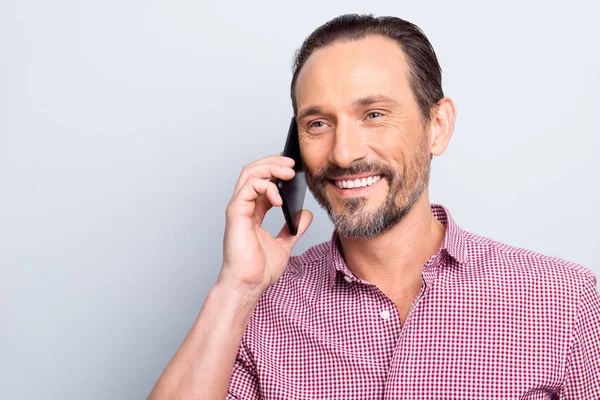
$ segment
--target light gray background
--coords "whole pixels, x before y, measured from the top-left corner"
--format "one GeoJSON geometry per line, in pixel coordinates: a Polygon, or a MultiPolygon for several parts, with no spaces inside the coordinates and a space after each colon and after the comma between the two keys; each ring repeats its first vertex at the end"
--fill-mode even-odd
{"type": "MultiPolygon", "coordinates": [[[[454,136],[446,154],[433,160],[431,200],[446,205],[463,228],[510,244],[581,263],[599,274],[599,133],[600,57],[597,1],[502,1],[403,1],[206,2],[186,0],[134,1],[1,1],[0,6],[0,189],[1,340],[0,399],[140,399],[146,396],[192,324],[220,268],[224,210],[242,165],[282,149],[292,108],[288,91],[293,53],[313,28],[346,11],[397,15],[418,24],[432,41],[443,69],[445,93],[456,101],[458,113],[454,136]]],[[[306,206],[316,214],[314,223],[294,253],[329,238],[332,227],[309,194],[306,206]]],[[[284,222],[279,209],[267,216],[266,226],[275,233],[284,222]]]]}

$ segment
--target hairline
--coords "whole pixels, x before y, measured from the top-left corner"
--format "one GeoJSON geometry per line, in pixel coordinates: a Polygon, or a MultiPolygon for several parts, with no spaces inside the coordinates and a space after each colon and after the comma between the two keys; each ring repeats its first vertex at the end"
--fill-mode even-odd
{"type": "MultiPolygon", "coordinates": [[[[355,32],[347,36],[338,38],[327,44],[316,48],[304,62],[300,70],[294,72],[295,78],[292,89],[293,106],[294,116],[298,119],[297,99],[296,94],[296,89],[301,70],[302,70],[312,55],[319,50],[327,48],[337,43],[351,42],[355,42],[372,37],[381,37],[389,40],[395,43],[399,48],[405,61],[407,68],[406,76],[413,98],[417,101],[418,97],[413,87],[417,85],[414,69],[414,63],[413,61],[406,51],[402,43],[396,39],[377,32],[355,32]]],[[[429,116],[424,116],[419,107],[423,127],[427,125],[429,121],[429,116]]]]}

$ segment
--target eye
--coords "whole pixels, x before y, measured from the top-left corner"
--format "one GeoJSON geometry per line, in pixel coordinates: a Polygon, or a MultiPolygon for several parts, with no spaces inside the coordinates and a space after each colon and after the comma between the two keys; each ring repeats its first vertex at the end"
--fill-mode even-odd
{"type": "Polygon", "coordinates": [[[308,124],[309,129],[310,128],[314,128],[312,127],[318,128],[324,126],[323,121],[315,121],[308,124]],[[319,123],[323,125],[317,126],[314,125],[319,123]]]}
{"type": "Polygon", "coordinates": [[[367,115],[367,119],[374,119],[372,118],[368,118],[371,116],[375,115],[377,117],[381,117],[382,115],[382,113],[378,112],[371,112],[367,115]]]}

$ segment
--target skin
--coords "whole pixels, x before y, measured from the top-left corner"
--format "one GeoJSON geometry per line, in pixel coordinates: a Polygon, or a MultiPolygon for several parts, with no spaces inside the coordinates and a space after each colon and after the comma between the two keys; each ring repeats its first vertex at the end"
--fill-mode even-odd
{"type": "Polygon", "coordinates": [[[456,113],[452,100],[446,97],[440,100],[431,112],[431,122],[424,127],[423,119],[409,84],[408,66],[403,52],[395,42],[385,37],[371,36],[354,42],[337,42],[312,54],[299,74],[296,89],[300,145],[311,191],[330,215],[338,218],[336,225],[350,226],[356,229],[369,224],[378,210],[399,212],[401,218],[381,234],[363,237],[340,236],[342,252],[349,269],[358,277],[375,284],[396,303],[401,321],[405,320],[411,305],[421,288],[421,268],[441,245],[446,228],[431,214],[428,193],[429,163],[431,155],[438,156],[445,151],[452,134],[456,113]],[[352,179],[353,168],[371,175],[382,173],[384,177],[375,184],[355,195],[340,191],[329,179],[343,176],[352,179]],[[383,96],[387,99],[367,104],[355,104],[356,98],[383,96]],[[349,206],[354,206],[351,213],[345,213],[349,206]]]}
{"type": "MultiPolygon", "coordinates": [[[[348,266],[358,277],[376,284],[396,303],[402,322],[408,311],[408,306],[419,290],[422,265],[438,250],[445,229],[431,214],[426,185],[427,155],[441,155],[446,148],[454,126],[455,110],[451,99],[443,98],[431,112],[432,122],[423,129],[417,107],[406,79],[407,66],[401,51],[390,39],[370,37],[355,42],[334,44],[313,54],[301,72],[297,84],[297,101],[299,112],[313,106],[321,107],[321,114],[310,117],[322,121],[325,128],[317,134],[302,118],[298,119],[301,149],[307,171],[312,177],[311,190],[316,193],[323,184],[322,172],[340,174],[358,168],[378,168],[387,176],[368,189],[356,194],[335,192],[333,185],[325,186],[321,202],[349,228],[369,221],[371,216],[383,206],[407,211],[400,220],[377,235],[362,238],[341,237],[342,252],[348,266]],[[381,103],[358,107],[351,105],[356,97],[383,93],[394,100],[395,106],[381,103]],[[376,118],[365,118],[371,110],[380,112],[376,118]],[[408,207],[412,195],[417,197],[412,207],[408,207]],[[424,179],[423,191],[415,189],[424,179]]],[[[274,179],[291,179],[294,175],[292,159],[273,154],[246,165],[241,172],[227,207],[221,271],[189,333],[167,366],[150,394],[148,399],[225,399],[237,351],[251,315],[263,291],[278,280],[284,272],[292,249],[311,223],[313,215],[305,209],[300,214],[297,236],[291,236],[285,224],[275,238],[261,227],[263,220],[270,207],[282,205],[274,179]]]]}

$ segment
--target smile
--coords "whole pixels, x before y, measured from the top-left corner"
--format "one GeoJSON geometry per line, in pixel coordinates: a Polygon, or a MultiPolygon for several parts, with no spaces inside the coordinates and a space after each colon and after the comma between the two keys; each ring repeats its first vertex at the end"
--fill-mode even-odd
{"type": "Polygon", "coordinates": [[[344,180],[341,179],[337,180],[337,179],[332,181],[338,188],[343,189],[352,189],[365,187],[370,186],[378,181],[382,177],[379,175],[369,176],[360,178],[344,180]]]}

